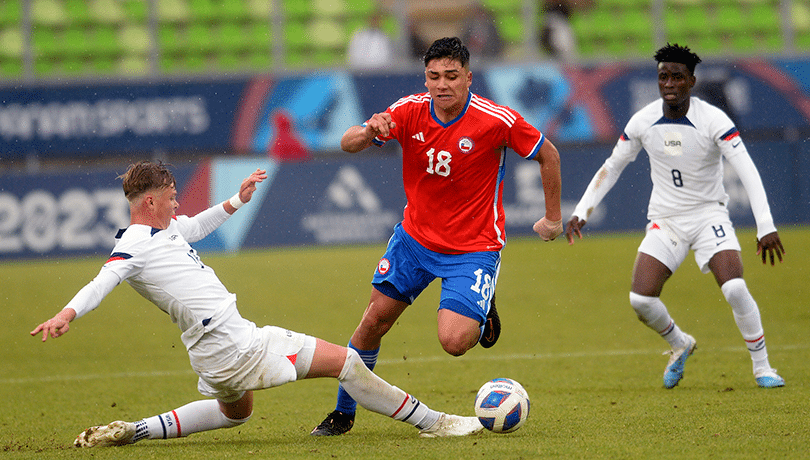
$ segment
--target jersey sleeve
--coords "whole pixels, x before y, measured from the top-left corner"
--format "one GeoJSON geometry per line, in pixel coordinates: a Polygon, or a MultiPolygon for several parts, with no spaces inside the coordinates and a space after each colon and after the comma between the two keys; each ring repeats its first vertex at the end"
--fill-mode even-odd
{"type": "Polygon", "coordinates": [[[192,217],[182,215],[176,217],[176,220],[180,234],[190,243],[198,241],[202,239],[211,233],[224,223],[230,216],[221,203],[220,203],[192,217]]]}
{"type": "Polygon", "coordinates": [[[507,146],[512,149],[522,157],[529,160],[534,159],[545,141],[545,136],[538,130],[521,116],[516,114],[517,118],[509,130],[507,146]]]}
{"type": "MultiPolygon", "coordinates": [[[[414,96],[409,96],[411,97],[402,98],[387,108],[385,112],[391,115],[392,121],[395,125],[395,127],[389,131],[389,136],[377,136],[372,141],[373,145],[382,146],[390,140],[399,138],[398,133],[403,131],[404,126],[403,125],[409,117],[406,113],[408,105],[406,103],[411,102],[414,96]]],[[[364,122],[362,126],[366,126],[364,122]]]]}
{"type": "Polygon", "coordinates": [[[103,299],[120,283],[120,279],[113,271],[102,269],[98,275],[89,283],[82,288],[71,300],[64,308],[72,308],[76,313],[76,319],[98,307],[103,299]]]}
{"type": "Polygon", "coordinates": [[[776,230],[761,177],[736,128],[733,128],[717,138],[717,143],[722,154],[734,169],[743,185],[746,191],[757,226],[757,239],[760,239],[766,235],[775,232],[776,230]]]}
{"type": "Polygon", "coordinates": [[[583,196],[577,205],[572,215],[586,222],[593,211],[615,184],[623,171],[629,163],[635,160],[641,149],[641,141],[639,135],[633,129],[632,119],[615,145],[611,155],[597,171],[587,187],[583,196]]]}

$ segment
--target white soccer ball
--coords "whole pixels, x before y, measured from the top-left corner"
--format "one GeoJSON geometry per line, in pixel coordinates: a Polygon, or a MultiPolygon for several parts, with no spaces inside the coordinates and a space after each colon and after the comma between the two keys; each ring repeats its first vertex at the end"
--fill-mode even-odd
{"type": "Polygon", "coordinates": [[[515,431],[524,424],[528,416],[530,408],[530,401],[527,392],[517,381],[506,378],[496,378],[484,384],[478,391],[475,402],[475,413],[482,425],[489,430],[498,433],[507,433],[515,431]]]}

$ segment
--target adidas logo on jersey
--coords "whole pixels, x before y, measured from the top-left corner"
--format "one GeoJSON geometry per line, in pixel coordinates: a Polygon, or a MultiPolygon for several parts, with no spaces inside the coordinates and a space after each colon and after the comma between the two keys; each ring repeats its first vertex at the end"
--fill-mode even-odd
{"type": "Polygon", "coordinates": [[[420,132],[412,136],[412,138],[417,140],[421,142],[424,142],[425,140],[423,133],[424,132],[420,132]]]}

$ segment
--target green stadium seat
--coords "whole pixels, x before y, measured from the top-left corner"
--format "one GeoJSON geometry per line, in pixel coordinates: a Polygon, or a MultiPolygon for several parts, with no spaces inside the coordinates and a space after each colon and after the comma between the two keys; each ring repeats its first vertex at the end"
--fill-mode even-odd
{"type": "Polygon", "coordinates": [[[525,31],[523,17],[509,14],[506,14],[498,16],[497,15],[496,24],[503,40],[508,44],[522,43],[525,38],[525,31]]]}
{"type": "Polygon", "coordinates": [[[34,26],[40,25],[51,26],[63,26],[67,21],[67,15],[63,3],[56,0],[33,0],[30,6],[31,16],[32,22],[34,26]]]}
{"type": "Polygon", "coordinates": [[[346,0],[346,6],[347,12],[350,17],[360,17],[364,18],[371,14],[375,11],[376,7],[373,0],[346,0]]]}
{"type": "Polygon", "coordinates": [[[158,30],[158,41],[162,56],[163,55],[175,55],[181,52],[184,48],[185,44],[185,40],[184,36],[181,32],[182,28],[171,24],[162,24],[158,30]]]}
{"type": "Polygon", "coordinates": [[[149,19],[149,0],[121,0],[120,2],[125,19],[130,22],[141,23],[147,23],[149,19]]]}
{"type": "Polygon", "coordinates": [[[46,27],[35,27],[32,33],[32,37],[33,53],[35,57],[40,57],[48,59],[58,54],[60,49],[55,32],[53,29],[46,27]]]}
{"type": "Polygon", "coordinates": [[[308,35],[311,42],[316,48],[344,48],[347,44],[348,40],[345,31],[337,21],[326,18],[320,18],[311,21],[308,27],[308,35]]]}
{"type": "Polygon", "coordinates": [[[69,26],[74,27],[78,26],[83,27],[89,25],[92,21],[90,14],[90,10],[86,1],[84,0],[63,0],[66,17],[66,22],[69,26]]]}
{"type": "Polygon", "coordinates": [[[211,28],[207,24],[199,23],[194,23],[188,28],[187,32],[186,49],[193,54],[197,53],[202,54],[209,53],[215,49],[214,38],[211,28]]]}
{"type": "Polygon", "coordinates": [[[150,71],[150,64],[147,56],[137,55],[127,55],[120,59],[117,65],[117,71],[126,76],[140,76],[147,75],[150,71]]]}
{"type": "Polygon", "coordinates": [[[63,32],[58,42],[61,50],[68,59],[77,58],[77,59],[89,54],[89,51],[86,45],[88,44],[88,38],[83,27],[71,27],[63,32]]]}
{"type": "Polygon", "coordinates": [[[348,11],[347,5],[346,5],[344,0],[312,0],[312,8],[316,15],[320,16],[335,17],[342,17],[346,15],[348,11]]]}
{"type": "Polygon", "coordinates": [[[11,60],[22,59],[24,55],[24,49],[25,43],[21,28],[12,26],[0,30],[0,57],[11,60]]]}
{"type": "Polygon", "coordinates": [[[273,1],[261,0],[247,0],[246,6],[246,10],[249,16],[258,20],[267,20],[269,21],[273,13],[273,1]]]}
{"type": "Polygon", "coordinates": [[[159,22],[185,23],[190,19],[190,12],[188,4],[185,0],[161,0],[156,2],[157,8],[157,14],[159,22]]]}
{"type": "Polygon", "coordinates": [[[312,6],[311,0],[281,0],[282,4],[282,10],[288,20],[298,20],[308,18],[314,15],[314,10],[312,6]]]}
{"type": "Polygon", "coordinates": [[[265,51],[257,50],[249,54],[247,62],[250,67],[254,69],[270,69],[273,63],[271,54],[265,51]]]}
{"type": "MultiPolygon", "coordinates": [[[[246,2],[242,0],[221,0],[219,3],[220,12],[219,13],[220,18],[225,21],[234,21],[241,22],[246,20],[249,18],[248,9],[246,6],[246,2]]],[[[273,2],[266,2],[269,4],[273,2]]]]}
{"type": "Polygon", "coordinates": [[[505,14],[521,16],[523,4],[523,0],[482,0],[481,3],[484,7],[490,10],[495,16],[499,16],[505,14]]]}
{"type": "Polygon", "coordinates": [[[273,41],[272,38],[272,32],[268,23],[264,23],[256,22],[249,25],[247,34],[249,42],[253,48],[269,51],[273,41]]]}
{"type": "Polygon", "coordinates": [[[24,74],[24,65],[22,59],[16,59],[0,58],[0,74],[5,78],[21,78],[24,74]]]}
{"type": "Polygon", "coordinates": [[[287,51],[303,49],[309,47],[311,43],[308,35],[308,31],[303,23],[299,21],[288,21],[284,27],[284,36],[287,47],[287,51]]]}
{"type": "Polygon", "coordinates": [[[126,54],[147,55],[151,51],[152,43],[152,39],[147,28],[142,25],[129,23],[118,31],[118,39],[123,49],[126,54]]]}
{"type": "Polygon", "coordinates": [[[125,17],[124,9],[122,6],[122,2],[118,0],[92,0],[90,12],[90,15],[93,20],[99,23],[108,25],[119,24],[124,21],[125,17]]]}
{"type": "Polygon", "coordinates": [[[748,22],[744,17],[743,12],[738,5],[726,4],[720,6],[717,10],[715,23],[714,27],[716,31],[727,36],[748,35],[751,33],[748,22]]]}
{"type": "Polygon", "coordinates": [[[22,16],[23,12],[21,0],[5,0],[0,3],[0,26],[9,25],[19,25],[22,20],[22,16]]]}
{"type": "Polygon", "coordinates": [[[210,0],[188,0],[190,16],[194,21],[201,22],[215,22],[220,19],[219,12],[214,3],[210,0]]]}

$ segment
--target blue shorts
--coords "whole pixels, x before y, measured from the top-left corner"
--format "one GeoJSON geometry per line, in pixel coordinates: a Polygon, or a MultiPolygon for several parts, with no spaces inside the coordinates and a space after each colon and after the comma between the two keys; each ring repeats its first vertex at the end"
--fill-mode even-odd
{"type": "Polygon", "coordinates": [[[436,278],[442,278],[442,285],[439,309],[447,309],[476,320],[483,324],[490,307],[490,301],[494,293],[500,266],[500,251],[486,251],[461,254],[443,254],[427,249],[406,233],[400,223],[395,226],[394,233],[390,239],[385,253],[379,262],[372,281],[374,287],[387,296],[411,304],[426,287],[436,278]]]}

